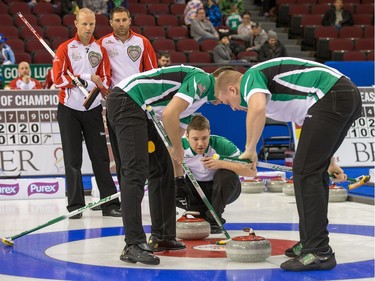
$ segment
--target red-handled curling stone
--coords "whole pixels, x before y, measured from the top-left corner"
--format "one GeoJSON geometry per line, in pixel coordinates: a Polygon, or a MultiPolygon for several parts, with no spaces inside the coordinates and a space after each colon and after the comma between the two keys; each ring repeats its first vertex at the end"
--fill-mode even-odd
{"type": "Polygon", "coordinates": [[[260,193],[264,191],[265,187],[264,181],[260,179],[255,177],[256,178],[246,178],[242,181],[241,185],[242,189],[241,187],[243,193],[260,193]]]}
{"type": "Polygon", "coordinates": [[[343,202],[347,200],[348,195],[348,191],[344,188],[340,186],[337,186],[334,182],[329,188],[329,202],[343,202]]]}
{"type": "Polygon", "coordinates": [[[283,193],[286,195],[290,196],[294,196],[295,194],[294,188],[294,184],[292,179],[288,179],[285,184],[285,185],[282,189],[283,193]]]}
{"type": "Polygon", "coordinates": [[[176,237],[181,239],[192,240],[196,240],[205,238],[209,236],[211,231],[210,224],[202,218],[188,217],[186,216],[190,215],[195,216],[199,216],[199,212],[186,211],[177,221],[176,226],[176,237]]]}
{"type": "Polygon", "coordinates": [[[249,236],[240,236],[232,238],[226,245],[226,250],[227,258],[237,262],[261,262],[270,257],[271,253],[271,246],[270,242],[263,237],[259,236],[256,236],[253,230],[249,229],[249,236]]]}
{"type": "Polygon", "coordinates": [[[267,190],[270,192],[282,192],[282,190],[286,183],[286,180],[280,176],[274,178],[272,178],[267,181],[267,190]]]}

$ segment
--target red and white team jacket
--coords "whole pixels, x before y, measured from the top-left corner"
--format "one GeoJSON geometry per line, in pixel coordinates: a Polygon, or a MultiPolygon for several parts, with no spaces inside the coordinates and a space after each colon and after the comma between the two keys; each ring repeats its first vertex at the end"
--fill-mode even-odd
{"type": "Polygon", "coordinates": [[[23,81],[21,77],[20,77],[13,79],[8,85],[10,89],[17,90],[27,90],[38,89],[42,89],[41,83],[37,80],[33,78],[30,78],[30,82],[27,84],[24,82],[23,81]]]}
{"type": "MultiPolygon", "coordinates": [[[[85,111],[83,104],[85,96],[80,89],[72,84],[72,80],[67,73],[67,69],[69,69],[73,75],[80,77],[88,82],[87,90],[89,91],[97,86],[91,80],[91,75],[95,74],[100,76],[105,88],[109,88],[111,81],[111,72],[109,58],[107,52],[103,47],[96,43],[94,37],[92,37],[89,45],[85,46],[81,43],[77,34],[74,37],[66,41],[59,46],[56,53],[56,57],[53,63],[53,74],[55,86],[60,89],[59,96],[59,102],[70,108],[81,111],[85,111]]],[[[102,98],[100,94],[98,96],[90,108],[94,108],[99,105],[102,98]]]]}
{"type": "Polygon", "coordinates": [[[141,35],[130,30],[130,36],[124,43],[113,33],[104,36],[97,41],[101,45],[107,50],[110,61],[112,71],[111,84],[111,88],[113,88],[122,80],[134,74],[157,68],[157,59],[153,48],[148,39],[141,35]]]}

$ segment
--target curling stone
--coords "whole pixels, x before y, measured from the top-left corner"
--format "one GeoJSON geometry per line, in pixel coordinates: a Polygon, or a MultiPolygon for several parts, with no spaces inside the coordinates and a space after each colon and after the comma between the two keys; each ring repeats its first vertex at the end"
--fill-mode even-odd
{"type": "Polygon", "coordinates": [[[260,193],[264,191],[265,187],[264,181],[260,179],[255,177],[256,178],[246,178],[243,180],[241,184],[243,194],[244,193],[260,193]]]}
{"type": "Polygon", "coordinates": [[[270,257],[271,253],[271,246],[270,242],[263,237],[255,235],[254,231],[251,228],[248,236],[238,236],[233,238],[227,243],[226,248],[226,252],[227,258],[237,262],[261,262],[270,257]]]}
{"type": "Polygon", "coordinates": [[[344,188],[340,186],[337,186],[334,182],[329,188],[329,202],[343,202],[347,200],[348,194],[347,190],[344,188]]]}
{"type": "Polygon", "coordinates": [[[187,211],[177,220],[176,227],[176,237],[180,239],[192,240],[196,240],[205,238],[209,236],[211,231],[210,224],[202,218],[191,218],[186,216],[191,215],[199,215],[199,212],[195,212],[187,211]]]}
{"type": "Polygon", "coordinates": [[[272,178],[271,179],[267,181],[267,190],[270,192],[282,192],[282,190],[286,183],[286,180],[283,178],[279,176],[278,177],[272,178]]]}
{"type": "Polygon", "coordinates": [[[290,196],[294,196],[295,194],[293,181],[292,179],[288,179],[285,184],[285,185],[282,189],[283,193],[286,195],[290,196]]]}

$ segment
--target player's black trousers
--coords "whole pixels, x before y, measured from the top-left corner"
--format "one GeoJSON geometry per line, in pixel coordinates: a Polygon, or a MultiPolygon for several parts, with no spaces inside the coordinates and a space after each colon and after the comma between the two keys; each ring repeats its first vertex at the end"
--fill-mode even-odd
{"type": "Polygon", "coordinates": [[[144,185],[147,178],[149,179],[148,190],[151,220],[152,224],[152,234],[156,234],[160,238],[170,239],[175,238],[176,232],[176,215],[174,173],[172,162],[168,152],[152,121],[147,118],[146,112],[137,105],[131,97],[119,88],[114,88],[107,100],[107,113],[108,119],[116,136],[118,151],[121,163],[121,197],[123,220],[125,231],[125,242],[128,244],[134,244],[145,243],[146,239],[145,233],[142,226],[142,219],[141,204],[144,194],[144,185]],[[155,146],[155,150],[152,154],[148,152],[148,141],[152,141],[155,146]]]}
{"type": "Polygon", "coordinates": [[[293,165],[293,176],[296,199],[299,217],[299,224],[300,240],[303,244],[302,253],[318,252],[327,250],[329,246],[328,229],[327,231],[328,220],[327,216],[328,208],[329,182],[329,176],[327,172],[331,158],[337,150],[343,141],[351,125],[356,119],[360,117],[362,104],[360,94],[357,88],[349,79],[342,77],[336,83],[328,93],[308,110],[308,115],[304,121],[293,165]]]}
{"type": "MultiPolygon", "coordinates": [[[[109,155],[106,140],[102,115],[102,105],[88,111],[78,111],[65,106],[59,103],[58,107],[57,116],[60,132],[64,158],[66,185],[68,200],[67,208],[70,212],[85,206],[84,191],[81,174],[83,146],[85,144],[91,161],[94,174],[100,194],[100,198],[104,198],[116,193],[117,191],[110,172],[109,161],[109,155]]],[[[108,203],[104,203],[102,206],[103,209],[110,208],[120,204],[118,198],[108,203]]]]}
{"type": "MultiPolygon", "coordinates": [[[[221,218],[227,204],[234,202],[240,195],[241,191],[241,183],[237,174],[229,170],[224,169],[220,169],[214,174],[213,181],[198,181],[198,183],[202,189],[217,214],[221,218]]],[[[186,185],[190,188],[191,192],[191,196],[189,196],[190,204],[188,210],[195,211],[199,211],[203,215],[209,213],[207,208],[198,193],[195,189],[191,181],[186,176],[186,185]]],[[[209,219],[213,220],[210,213],[209,215],[209,219]]]]}

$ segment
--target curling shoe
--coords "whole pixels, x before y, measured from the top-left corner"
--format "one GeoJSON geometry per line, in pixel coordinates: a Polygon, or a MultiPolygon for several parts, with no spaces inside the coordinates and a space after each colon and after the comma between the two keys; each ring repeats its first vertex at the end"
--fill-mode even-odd
{"type": "Polygon", "coordinates": [[[320,270],[328,270],[333,269],[336,265],[335,255],[330,247],[329,250],[325,252],[312,253],[302,254],[298,257],[289,260],[281,264],[281,268],[288,271],[297,271],[320,270]]]}
{"type": "Polygon", "coordinates": [[[73,216],[69,217],[69,219],[81,219],[82,217],[82,213],[79,213],[73,216]]]}
{"type": "Polygon", "coordinates": [[[292,258],[298,257],[301,253],[302,248],[303,246],[301,242],[299,242],[297,243],[291,247],[285,250],[285,255],[289,257],[294,257],[292,258]]]}
{"type": "Polygon", "coordinates": [[[102,215],[105,216],[118,217],[122,217],[122,213],[120,209],[118,208],[114,208],[110,209],[103,209],[102,211],[102,215]]]}
{"type": "Polygon", "coordinates": [[[128,263],[135,263],[139,262],[145,264],[152,265],[156,265],[160,264],[160,259],[154,255],[153,254],[151,250],[146,243],[140,243],[142,244],[126,245],[122,253],[120,256],[120,260],[121,260],[128,263]]]}
{"type": "Polygon", "coordinates": [[[158,252],[168,250],[181,250],[186,248],[185,244],[176,240],[177,239],[161,239],[154,235],[151,235],[148,242],[148,245],[153,252],[158,252]]]}

